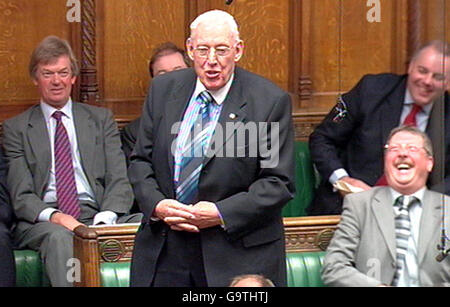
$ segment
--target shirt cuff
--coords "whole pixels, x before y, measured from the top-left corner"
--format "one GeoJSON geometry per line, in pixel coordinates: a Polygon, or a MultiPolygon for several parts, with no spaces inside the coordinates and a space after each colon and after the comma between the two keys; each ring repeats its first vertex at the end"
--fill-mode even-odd
{"type": "Polygon", "coordinates": [[[43,210],[42,210],[38,217],[38,222],[49,222],[51,217],[53,213],[57,212],[61,212],[60,210],[53,208],[47,208],[43,210]]]}
{"type": "Polygon", "coordinates": [[[335,170],[332,174],[329,179],[329,182],[332,184],[330,185],[334,185],[335,182],[344,177],[349,176],[345,169],[341,168],[336,170],[335,170]]]}
{"type": "Polygon", "coordinates": [[[225,223],[223,219],[222,215],[219,210],[216,204],[215,204],[218,214],[218,215],[220,219],[220,226],[225,230],[226,230],[225,223]]]}
{"type": "Polygon", "coordinates": [[[118,218],[117,214],[111,211],[104,211],[96,214],[93,221],[93,225],[97,225],[101,223],[106,224],[116,224],[117,218],[118,218]]]}

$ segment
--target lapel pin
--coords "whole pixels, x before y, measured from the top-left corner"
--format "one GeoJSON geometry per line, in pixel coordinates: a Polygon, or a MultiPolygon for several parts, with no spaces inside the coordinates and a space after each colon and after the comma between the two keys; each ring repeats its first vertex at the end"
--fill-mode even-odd
{"type": "Polygon", "coordinates": [[[230,119],[234,119],[238,116],[236,114],[232,113],[230,113],[229,116],[230,119]]]}

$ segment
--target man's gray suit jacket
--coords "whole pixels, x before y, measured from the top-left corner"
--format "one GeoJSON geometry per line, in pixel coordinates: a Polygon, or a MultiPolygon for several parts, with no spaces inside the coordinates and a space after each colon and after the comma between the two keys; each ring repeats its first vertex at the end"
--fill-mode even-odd
{"type": "MultiPolygon", "coordinates": [[[[376,187],[367,191],[348,195],[344,199],[344,205],[341,221],[328,248],[322,271],[322,278],[325,284],[332,286],[377,286],[381,284],[390,285],[394,277],[396,253],[395,224],[392,193],[388,187],[376,187]]],[[[446,212],[450,212],[450,197],[426,189],[423,201],[418,246],[419,280],[421,286],[439,286],[450,282],[450,257],[439,263],[435,258],[438,253],[437,246],[440,242],[441,234],[441,205],[445,203],[446,212]]],[[[446,215],[446,228],[449,232],[450,217],[446,215]]]]}

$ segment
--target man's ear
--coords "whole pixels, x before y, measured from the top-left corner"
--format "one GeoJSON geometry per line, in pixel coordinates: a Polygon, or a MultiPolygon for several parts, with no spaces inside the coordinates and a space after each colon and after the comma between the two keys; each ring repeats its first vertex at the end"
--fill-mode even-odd
{"type": "Polygon", "coordinates": [[[430,172],[432,171],[434,164],[434,158],[430,156],[427,164],[427,171],[430,172]]]}
{"type": "Polygon", "coordinates": [[[194,61],[193,47],[191,38],[188,38],[186,41],[186,46],[187,54],[192,61],[194,61]]]}
{"type": "Polygon", "coordinates": [[[236,45],[236,52],[235,56],[234,61],[237,62],[242,58],[244,50],[244,43],[241,39],[236,45]]]}

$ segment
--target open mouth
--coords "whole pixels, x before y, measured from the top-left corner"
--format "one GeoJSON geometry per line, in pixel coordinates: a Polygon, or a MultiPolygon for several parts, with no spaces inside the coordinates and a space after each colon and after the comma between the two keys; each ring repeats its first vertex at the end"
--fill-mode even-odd
{"type": "Polygon", "coordinates": [[[413,168],[413,164],[412,163],[404,162],[400,162],[395,164],[396,169],[401,173],[406,173],[411,169],[413,168]]]}
{"type": "Polygon", "coordinates": [[[215,71],[206,71],[206,76],[210,79],[214,79],[219,77],[220,73],[221,72],[215,71]]]}

